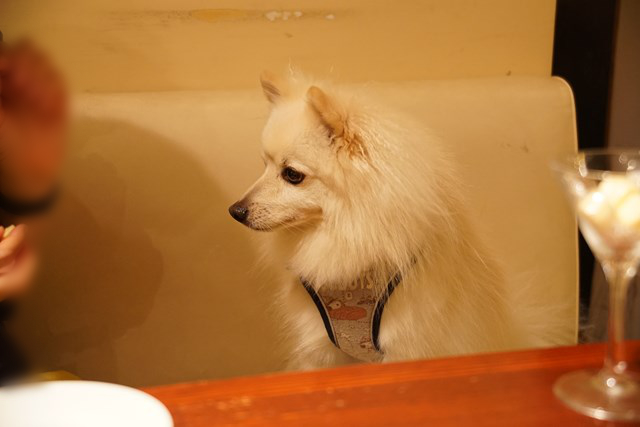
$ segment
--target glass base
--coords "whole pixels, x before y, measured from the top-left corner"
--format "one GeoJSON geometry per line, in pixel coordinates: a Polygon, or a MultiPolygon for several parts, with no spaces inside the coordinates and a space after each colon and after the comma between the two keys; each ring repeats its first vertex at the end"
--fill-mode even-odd
{"type": "Polygon", "coordinates": [[[568,373],[559,378],[555,383],[553,389],[556,397],[572,409],[580,413],[597,419],[611,421],[640,421],[640,382],[635,381],[615,374],[608,374],[603,371],[583,370],[568,373]]]}

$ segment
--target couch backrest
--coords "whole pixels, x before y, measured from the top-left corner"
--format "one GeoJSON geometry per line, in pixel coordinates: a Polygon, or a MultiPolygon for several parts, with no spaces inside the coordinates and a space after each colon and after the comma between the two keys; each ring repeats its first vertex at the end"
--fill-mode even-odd
{"type": "MultiPolygon", "coordinates": [[[[66,195],[55,216],[54,249],[47,260],[44,279],[24,310],[29,324],[24,335],[36,344],[46,367],[67,369],[85,378],[144,385],[248,374],[279,369],[282,356],[275,317],[269,310],[271,286],[269,273],[257,267],[257,245],[253,233],[231,220],[226,210],[261,172],[259,135],[267,114],[267,105],[258,89],[251,91],[182,92],[82,95],[78,100],[78,115],[65,185],[66,195]]],[[[388,103],[421,119],[446,141],[459,160],[471,207],[486,239],[508,271],[514,287],[526,282],[538,287],[544,302],[567,301],[568,316],[575,329],[577,316],[577,258],[575,221],[548,166],[551,159],[576,150],[575,120],[571,90],[561,79],[507,77],[490,79],[379,84],[368,84],[360,89],[374,92],[388,103]]]]}

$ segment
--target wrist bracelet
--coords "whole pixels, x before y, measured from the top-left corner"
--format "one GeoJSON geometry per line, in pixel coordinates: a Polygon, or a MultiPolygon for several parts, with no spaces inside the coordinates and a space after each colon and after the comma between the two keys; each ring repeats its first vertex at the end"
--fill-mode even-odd
{"type": "Polygon", "coordinates": [[[30,201],[13,199],[6,196],[0,192],[0,210],[1,210],[11,215],[20,216],[30,216],[44,213],[52,207],[58,196],[58,189],[55,188],[40,199],[30,201]]]}

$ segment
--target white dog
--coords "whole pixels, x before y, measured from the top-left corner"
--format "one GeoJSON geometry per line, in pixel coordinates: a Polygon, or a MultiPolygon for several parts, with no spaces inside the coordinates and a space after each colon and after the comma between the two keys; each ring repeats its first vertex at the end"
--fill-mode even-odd
{"type": "Polygon", "coordinates": [[[263,89],[272,109],[263,134],[263,156],[266,170],[240,201],[229,208],[233,217],[252,229],[271,232],[266,254],[284,269],[278,302],[295,343],[290,362],[292,370],[325,367],[358,361],[390,361],[568,343],[566,323],[552,317],[548,308],[527,307],[527,294],[519,296],[507,287],[500,268],[477,237],[469,217],[454,166],[440,142],[415,123],[327,85],[315,85],[303,77],[294,75],[281,81],[265,74],[262,79],[263,89]]]}

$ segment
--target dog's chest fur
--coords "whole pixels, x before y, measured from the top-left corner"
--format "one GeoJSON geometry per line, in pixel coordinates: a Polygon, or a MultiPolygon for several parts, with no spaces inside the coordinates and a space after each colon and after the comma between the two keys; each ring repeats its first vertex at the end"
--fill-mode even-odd
{"type": "MultiPolygon", "coordinates": [[[[513,334],[500,332],[508,322],[504,307],[492,303],[492,310],[481,308],[487,300],[469,294],[469,298],[456,296],[442,287],[428,286],[429,275],[419,269],[417,273],[406,277],[396,289],[386,305],[380,326],[379,342],[382,353],[382,361],[392,361],[442,356],[480,351],[491,351],[505,346],[513,334]],[[490,335],[487,330],[494,331],[490,335]]],[[[288,285],[282,293],[279,302],[293,347],[290,354],[288,369],[313,369],[359,362],[335,346],[329,339],[322,319],[314,303],[296,276],[288,274],[288,285]]]]}

